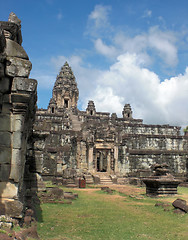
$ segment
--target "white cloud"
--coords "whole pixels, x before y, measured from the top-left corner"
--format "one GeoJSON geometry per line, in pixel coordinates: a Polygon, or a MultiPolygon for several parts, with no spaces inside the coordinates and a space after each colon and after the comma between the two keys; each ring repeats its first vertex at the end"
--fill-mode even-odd
{"type": "Polygon", "coordinates": [[[137,35],[133,37],[126,36],[123,32],[119,32],[115,35],[111,45],[106,45],[100,37],[94,42],[97,52],[107,57],[116,57],[121,54],[127,52],[131,53],[135,53],[138,55],[142,56],[143,62],[146,65],[148,65],[155,61],[156,56],[159,56],[163,62],[168,66],[173,67],[177,65],[178,61],[178,55],[176,43],[177,41],[176,34],[173,32],[160,30],[157,26],[150,28],[147,32],[137,35]]]}
{"type": "Polygon", "coordinates": [[[92,20],[93,21],[96,28],[100,28],[106,25],[107,23],[108,25],[108,16],[109,12],[111,9],[111,7],[110,6],[96,5],[94,11],[93,10],[89,16],[89,20],[92,20]]]}
{"type": "Polygon", "coordinates": [[[109,15],[111,8],[110,6],[96,5],[94,9],[91,13],[88,18],[87,29],[86,33],[91,36],[93,37],[102,36],[102,35],[104,36],[108,33],[112,31],[112,27],[109,22],[109,15]]]}
{"type": "Polygon", "coordinates": [[[108,46],[105,44],[104,43],[101,39],[98,38],[95,42],[94,45],[95,43],[95,48],[97,51],[99,53],[107,57],[113,58],[117,56],[117,51],[115,47],[113,46],[108,46]]]}
{"type": "Polygon", "coordinates": [[[169,31],[164,32],[162,31],[157,27],[154,27],[150,28],[148,36],[148,42],[150,47],[155,49],[159,55],[164,61],[167,64],[171,66],[175,66],[177,64],[178,60],[177,52],[177,48],[175,45],[176,41],[177,41],[176,37],[174,33],[169,31]]]}
{"type": "Polygon", "coordinates": [[[145,123],[165,124],[169,123],[173,125],[177,124],[184,126],[187,124],[188,114],[188,110],[185,106],[185,103],[188,102],[188,67],[186,70],[185,74],[173,78],[167,79],[163,82],[161,82],[158,76],[153,72],[141,66],[139,58],[136,54],[125,54],[120,56],[119,55],[117,62],[111,66],[109,70],[104,72],[96,80],[96,90],[92,92],[90,91],[88,98],[95,100],[97,110],[115,112],[120,116],[125,103],[130,103],[133,109],[134,117],[139,118],[143,118],[145,123]]]}
{"type": "MultiPolygon", "coordinates": [[[[100,54],[108,58],[114,58],[114,61],[118,55],[126,53],[126,52],[139,54],[142,58],[145,65],[148,65],[155,62],[155,61],[159,61],[159,57],[163,62],[163,67],[175,67],[178,62],[178,55],[176,43],[177,43],[177,37],[175,32],[169,31],[163,31],[157,26],[150,27],[147,32],[143,32],[132,37],[128,36],[125,32],[119,31],[112,26],[110,22],[110,12],[111,8],[110,6],[96,5],[94,9],[91,13],[88,18],[87,33],[92,39],[94,43],[95,50],[100,54]],[[105,43],[108,42],[108,44],[105,43]]],[[[146,10],[143,17],[151,17],[152,13],[152,10],[146,10]]]]}

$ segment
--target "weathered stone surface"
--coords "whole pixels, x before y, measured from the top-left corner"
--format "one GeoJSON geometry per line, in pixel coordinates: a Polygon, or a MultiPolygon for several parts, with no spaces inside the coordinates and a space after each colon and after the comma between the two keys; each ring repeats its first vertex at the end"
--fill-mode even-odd
{"type": "Polygon", "coordinates": [[[15,57],[24,59],[28,60],[29,59],[27,54],[23,48],[22,46],[21,46],[16,42],[12,40],[8,39],[6,39],[6,43],[5,54],[10,57],[15,57]]]}
{"type": "Polygon", "coordinates": [[[23,206],[23,205],[20,201],[16,200],[14,201],[6,201],[5,204],[6,215],[11,216],[9,217],[20,218],[22,216],[23,206]]]}
{"type": "Polygon", "coordinates": [[[181,199],[176,199],[172,204],[174,207],[179,209],[187,213],[188,211],[188,206],[185,200],[181,199]]]}
{"type": "Polygon", "coordinates": [[[8,182],[0,182],[1,198],[3,198],[14,199],[18,197],[18,186],[15,184],[8,182]]]}
{"type": "Polygon", "coordinates": [[[28,79],[16,77],[13,80],[12,87],[12,91],[21,91],[32,92],[36,91],[37,85],[37,81],[34,79],[28,79]]]}
{"type": "Polygon", "coordinates": [[[14,132],[18,131],[23,132],[24,130],[24,116],[22,115],[12,115],[11,118],[11,131],[14,132]]]}
{"type": "Polygon", "coordinates": [[[0,148],[2,146],[6,147],[10,147],[11,145],[11,133],[9,132],[0,132],[0,148]]]}
{"type": "Polygon", "coordinates": [[[10,22],[14,23],[19,26],[21,26],[21,20],[17,17],[15,13],[11,12],[9,15],[8,22],[10,22]]]}
{"type": "Polygon", "coordinates": [[[5,181],[9,181],[9,177],[10,173],[11,165],[6,163],[7,164],[1,164],[0,167],[0,181],[4,182],[5,181]]]}
{"type": "Polygon", "coordinates": [[[0,62],[0,77],[4,77],[5,75],[4,64],[0,62]]]}
{"type": "Polygon", "coordinates": [[[11,130],[10,121],[10,115],[2,115],[4,114],[0,115],[0,131],[10,131],[11,130]]]}
{"type": "MultiPolygon", "coordinates": [[[[38,180],[37,176],[31,180],[25,179],[30,177],[30,166],[35,164],[34,157],[32,132],[36,106],[37,94],[36,90],[37,86],[36,80],[28,79],[31,68],[31,64],[25,51],[21,46],[22,39],[21,32],[21,22],[14,13],[10,13],[9,22],[0,22],[0,102],[0,197],[0,207],[5,213],[14,218],[18,218],[22,216],[23,212],[23,206],[26,206],[25,199],[27,188],[31,189],[31,181],[32,183],[32,188],[37,190],[38,180]]],[[[33,165],[32,170],[36,168],[33,165]]]]}
{"type": "Polygon", "coordinates": [[[22,147],[23,142],[22,141],[23,136],[24,137],[22,132],[21,131],[17,131],[13,133],[12,146],[14,149],[21,149],[22,147]]]}
{"type": "Polygon", "coordinates": [[[4,30],[0,29],[0,54],[4,52],[6,46],[6,42],[5,37],[3,33],[3,31],[4,30]]]}
{"type": "Polygon", "coordinates": [[[5,164],[10,164],[11,162],[11,148],[0,147],[0,164],[7,163],[5,164]]]}
{"type": "Polygon", "coordinates": [[[30,61],[28,60],[23,59],[15,57],[7,57],[6,60],[6,65],[5,72],[8,76],[13,77],[28,77],[32,68],[32,65],[30,61]]]}
{"type": "Polygon", "coordinates": [[[10,92],[10,84],[11,80],[9,78],[5,77],[1,78],[0,79],[0,92],[2,93],[6,93],[10,92]]]}

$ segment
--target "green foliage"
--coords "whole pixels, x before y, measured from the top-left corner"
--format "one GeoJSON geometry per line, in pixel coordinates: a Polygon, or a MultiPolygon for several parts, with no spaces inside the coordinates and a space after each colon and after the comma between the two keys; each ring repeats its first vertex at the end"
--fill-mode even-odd
{"type": "MultiPolygon", "coordinates": [[[[53,239],[60,240],[64,239],[69,240],[74,240],[78,239],[85,240],[98,240],[102,239],[109,240],[126,240],[137,239],[142,240],[146,239],[159,240],[186,240],[188,236],[187,227],[188,215],[177,215],[172,212],[172,210],[166,211],[161,207],[155,207],[155,203],[158,201],[166,201],[167,199],[163,198],[159,199],[142,196],[142,199],[138,199],[116,192],[111,195],[92,189],[88,194],[87,191],[77,191],[79,195],[79,198],[71,204],[41,204],[42,216],[41,220],[38,224],[38,232],[42,240],[48,240],[53,239]]],[[[182,193],[185,189],[181,189],[182,193]]]]}
{"type": "Polygon", "coordinates": [[[186,132],[184,133],[188,132],[188,125],[186,128],[185,127],[183,131],[186,132]]]}

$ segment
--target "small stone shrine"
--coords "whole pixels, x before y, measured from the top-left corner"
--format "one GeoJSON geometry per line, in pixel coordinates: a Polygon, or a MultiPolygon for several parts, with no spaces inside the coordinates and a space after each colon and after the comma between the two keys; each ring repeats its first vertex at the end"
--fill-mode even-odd
{"type": "Polygon", "coordinates": [[[181,182],[182,181],[175,178],[174,178],[172,174],[170,174],[169,166],[166,164],[154,164],[156,165],[152,166],[153,174],[154,172],[153,176],[147,178],[143,180],[146,186],[146,194],[149,195],[166,195],[177,194],[177,188],[178,186],[181,182]]]}

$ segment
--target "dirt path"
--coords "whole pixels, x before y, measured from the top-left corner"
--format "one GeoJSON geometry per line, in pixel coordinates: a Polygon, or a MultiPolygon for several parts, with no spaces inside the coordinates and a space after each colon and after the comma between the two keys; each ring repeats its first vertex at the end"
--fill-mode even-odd
{"type": "MultiPolygon", "coordinates": [[[[122,193],[128,196],[131,196],[139,198],[143,198],[143,197],[145,194],[145,188],[140,188],[133,185],[118,185],[112,184],[114,185],[108,185],[108,186],[110,189],[115,190],[120,193],[122,193]]],[[[188,202],[188,193],[182,193],[184,194],[179,194],[171,196],[160,196],[156,197],[156,201],[160,201],[161,200],[167,202],[172,202],[176,199],[178,198],[182,198],[188,202]]],[[[97,188],[92,188],[78,189],[79,191],[83,191],[88,193],[89,194],[95,195],[95,193],[98,189],[99,191],[103,185],[99,185],[95,187],[97,188]]],[[[127,196],[115,195],[117,194],[112,195],[108,194],[110,195],[106,195],[106,198],[113,200],[114,198],[114,200],[118,198],[121,199],[125,199],[126,197],[127,196]]]]}

